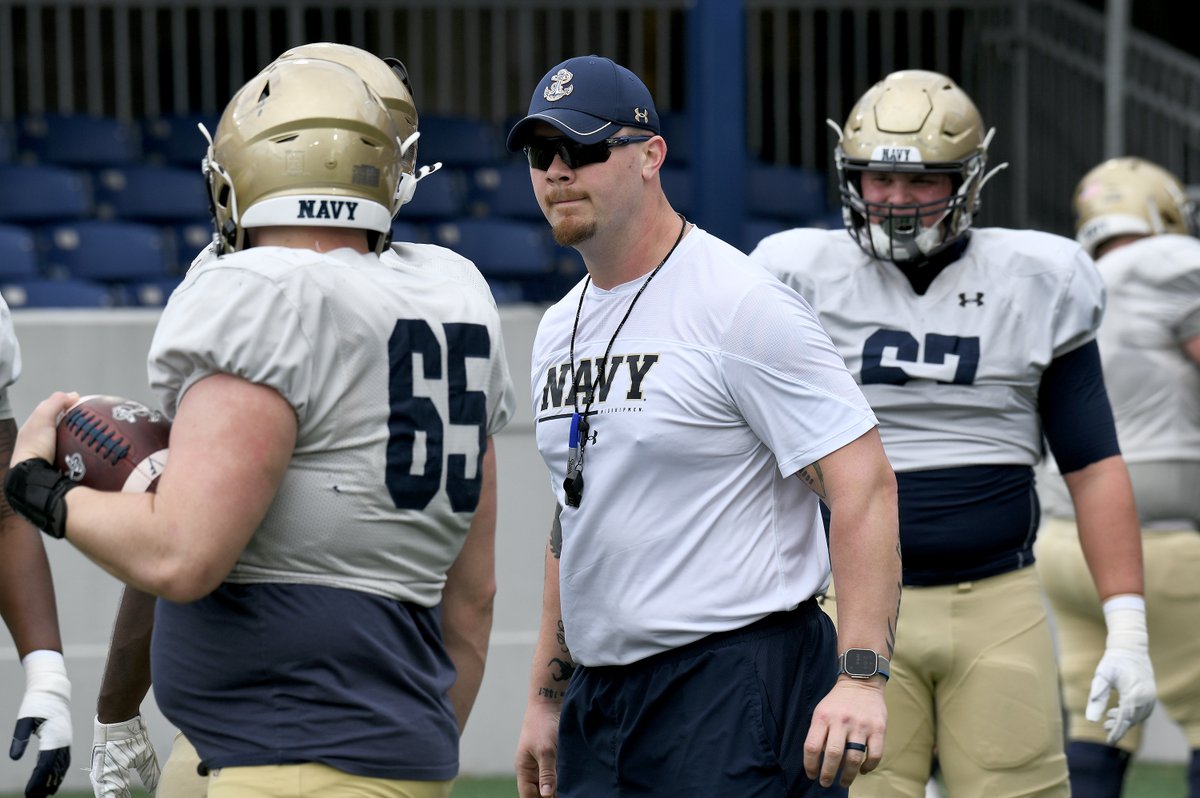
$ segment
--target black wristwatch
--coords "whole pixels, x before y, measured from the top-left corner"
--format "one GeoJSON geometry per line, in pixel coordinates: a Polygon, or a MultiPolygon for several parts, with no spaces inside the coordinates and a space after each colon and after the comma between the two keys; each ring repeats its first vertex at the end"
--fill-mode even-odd
{"type": "Polygon", "coordinates": [[[886,681],[890,675],[890,660],[870,649],[856,648],[849,648],[838,657],[838,676],[843,674],[856,679],[868,679],[876,675],[881,675],[886,681]]]}

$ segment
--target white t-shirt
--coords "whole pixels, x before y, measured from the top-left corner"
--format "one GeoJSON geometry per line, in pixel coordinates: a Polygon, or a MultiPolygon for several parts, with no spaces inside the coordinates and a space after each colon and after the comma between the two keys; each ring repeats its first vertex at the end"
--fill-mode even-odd
{"type": "Polygon", "coordinates": [[[229,582],[315,584],[366,591],[431,607],[439,603],[446,570],[460,551],[480,492],[482,446],[509,421],[515,399],[504,351],[498,314],[486,285],[470,262],[441,247],[405,244],[380,257],[344,249],[322,254],[306,250],[262,246],[218,258],[200,256],[169,300],[155,333],[149,357],[149,381],[172,419],[184,392],[200,378],[223,371],[276,389],[296,411],[299,431],[294,455],[269,512],[228,577],[229,582]]]}
{"type": "MultiPolygon", "coordinates": [[[[591,408],[589,438],[584,457],[585,488],[579,508],[566,506],[563,492],[573,400],[569,346],[583,282],[544,315],[535,340],[531,379],[538,447],[550,471],[551,485],[563,509],[560,584],[566,641],[575,660],[587,666],[626,664],[721,631],[740,628],[772,612],[791,609],[826,587],[829,577],[828,551],[816,496],[792,474],[870,431],[876,420],[808,304],[732,247],[694,228],[644,291],[616,339],[591,408]]],[[[588,284],[574,344],[579,410],[586,406],[585,388],[600,371],[595,367],[645,277],[607,291],[588,284]]]]}
{"type": "Polygon", "coordinates": [[[880,420],[880,430],[890,462],[897,472],[976,465],[1034,465],[1041,458],[1042,438],[1036,399],[1043,372],[1053,359],[1093,339],[1104,307],[1104,287],[1088,255],[1071,239],[1033,231],[982,228],[974,231],[964,255],[939,274],[924,295],[918,295],[896,265],[869,258],[844,230],[795,229],[766,237],[750,256],[795,289],[812,304],[880,420]]]}

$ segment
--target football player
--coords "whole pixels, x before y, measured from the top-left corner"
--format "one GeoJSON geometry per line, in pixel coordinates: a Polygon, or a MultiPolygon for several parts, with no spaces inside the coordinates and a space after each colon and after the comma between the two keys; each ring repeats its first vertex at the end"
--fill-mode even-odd
{"type": "MultiPolygon", "coordinates": [[[[1043,431],[1064,472],[1080,522],[1079,534],[1108,619],[1108,645],[1095,669],[1094,699],[1103,705],[1114,687],[1121,698],[1105,725],[1112,742],[1149,714],[1154,702],[1154,677],[1147,654],[1140,544],[1129,479],[1119,452],[1094,338],[1103,308],[1103,286],[1087,254],[1072,240],[1038,232],[971,227],[988,173],[987,151],[991,136],[969,96],[945,75],[917,70],[892,73],[863,94],[840,131],[835,157],[846,230],[794,229],[765,238],[751,255],[810,301],[880,419],[885,448],[898,477],[905,606],[887,698],[890,731],[881,767],[855,784],[858,796],[923,796],[934,749],[950,795],[1066,796],[1068,789],[1054,651],[1031,554],[1039,517],[1032,469],[1041,457],[1043,431]]],[[[824,606],[836,613],[837,601],[832,590],[824,606]]]]}
{"type": "Polygon", "coordinates": [[[495,458],[490,436],[507,422],[514,402],[495,307],[485,287],[464,285],[454,254],[436,247],[407,249],[400,264],[381,261],[402,184],[403,138],[381,96],[350,68],[325,59],[295,58],[276,62],[246,84],[227,106],[208,151],[206,171],[223,256],[193,267],[164,310],[150,351],[150,380],[172,422],[171,457],[155,496],[101,493],[52,481],[53,416],[73,395],[56,394],[39,405],[19,437],[7,491],[14,506],[51,535],[61,536],[134,588],[158,596],[151,658],[157,704],[195,747],[209,778],[208,795],[295,794],[332,795],[373,787],[392,795],[446,796],[457,771],[459,731],[473,703],[487,650],[494,582],[495,458]]]}
{"type": "MultiPolygon", "coordinates": [[[[1200,629],[1200,479],[1200,242],[1195,237],[1194,209],[1178,179],[1162,168],[1141,158],[1125,157],[1105,161],[1087,173],[1076,187],[1073,200],[1077,240],[1094,258],[1107,291],[1107,308],[1097,339],[1122,451],[1128,466],[1140,522],[1146,574],[1147,624],[1159,698],[1171,718],[1182,727],[1191,750],[1189,797],[1200,798],[1200,635],[1183,631],[1200,629]]],[[[1068,725],[1067,755],[1073,793],[1098,798],[1119,797],[1127,764],[1140,743],[1140,728],[1113,744],[1087,716],[1103,709],[1092,699],[1091,670],[1104,652],[1105,620],[1077,540],[1073,508],[1057,475],[1049,472],[1040,483],[1045,520],[1037,548],[1038,567],[1055,616],[1068,725]]]]}
{"type": "MultiPolygon", "coordinates": [[[[38,756],[24,794],[29,798],[55,794],[69,767],[72,726],[69,705],[71,689],[64,662],[51,573],[40,537],[35,529],[13,511],[6,499],[0,497],[0,613],[12,636],[25,673],[26,683],[9,751],[11,759],[21,759],[33,734],[38,737],[38,756]]],[[[21,375],[20,350],[7,304],[0,298],[0,469],[6,473],[18,431],[7,390],[21,375]]]]}
{"type": "MultiPolygon", "coordinates": [[[[121,601],[98,700],[90,775],[96,798],[118,798],[128,791],[135,770],[147,789],[153,791],[160,777],[155,753],[140,713],[140,704],[150,687],[149,647],[155,597],[127,587],[121,601]]],[[[418,114],[405,67],[397,58],[382,59],[355,46],[320,41],[295,47],[280,55],[276,62],[294,59],[323,59],[353,69],[381,98],[401,138],[401,181],[395,205],[396,209],[410,201],[420,180],[441,168],[439,164],[417,168],[418,114]]],[[[382,254],[384,261],[398,268],[440,269],[445,278],[462,283],[465,290],[491,295],[484,279],[471,262],[457,257],[441,258],[445,251],[398,241],[382,254]],[[425,254],[439,252],[439,258],[425,258],[425,254]]],[[[197,757],[184,735],[177,735],[170,755],[163,768],[158,794],[163,798],[202,798],[207,787],[206,781],[196,775],[197,757]]],[[[193,268],[218,256],[224,247],[220,238],[196,256],[193,268]]],[[[468,669],[462,669],[460,679],[480,678],[468,669]]]]}

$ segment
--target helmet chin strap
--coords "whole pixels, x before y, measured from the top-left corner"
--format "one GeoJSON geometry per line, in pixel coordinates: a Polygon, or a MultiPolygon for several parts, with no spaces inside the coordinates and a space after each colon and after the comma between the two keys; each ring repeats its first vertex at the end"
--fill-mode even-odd
{"type": "MultiPolygon", "coordinates": [[[[401,206],[408,203],[413,197],[419,182],[442,168],[443,164],[439,161],[433,164],[420,167],[412,174],[403,174],[397,189],[393,204],[393,213],[398,212],[401,206]]],[[[414,131],[408,138],[403,141],[398,140],[401,156],[407,153],[410,148],[415,144],[421,135],[419,131],[414,131]]]]}

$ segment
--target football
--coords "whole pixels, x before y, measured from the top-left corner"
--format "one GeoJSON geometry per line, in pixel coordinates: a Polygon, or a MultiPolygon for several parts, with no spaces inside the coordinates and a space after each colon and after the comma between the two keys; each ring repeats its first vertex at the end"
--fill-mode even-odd
{"type": "Polygon", "coordinates": [[[68,477],[84,486],[107,491],[142,492],[154,490],[167,460],[170,423],[161,413],[135,401],[115,396],[92,395],[83,397],[66,411],[58,421],[56,467],[68,477]]]}

